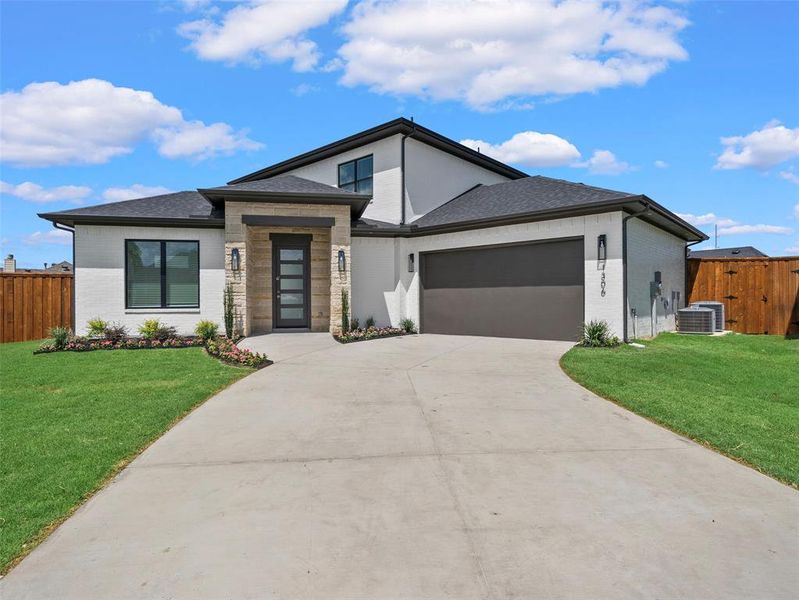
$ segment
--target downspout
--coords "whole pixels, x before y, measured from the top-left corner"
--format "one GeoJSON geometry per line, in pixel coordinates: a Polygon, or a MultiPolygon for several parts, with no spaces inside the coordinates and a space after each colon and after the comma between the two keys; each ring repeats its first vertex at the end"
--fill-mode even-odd
{"type": "MultiPolygon", "coordinates": [[[[401,188],[400,192],[401,202],[401,215],[400,226],[405,225],[406,219],[406,206],[405,183],[406,180],[405,175],[405,142],[408,137],[412,137],[416,131],[414,122],[412,132],[403,135],[401,139],[401,188]]],[[[413,118],[411,118],[411,122],[413,123],[413,118]]]]}
{"type": "Polygon", "coordinates": [[[627,221],[631,219],[641,217],[650,211],[650,206],[644,202],[644,209],[638,212],[629,215],[623,218],[622,223],[622,250],[623,272],[623,342],[629,343],[628,328],[628,314],[629,310],[628,295],[627,291],[628,287],[627,243],[627,221]]]}
{"type": "Polygon", "coordinates": [[[76,267],[76,263],[75,259],[76,255],[75,248],[75,231],[74,227],[69,227],[53,221],[54,228],[72,233],[72,267],[73,271],[72,274],[71,297],[72,295],[71,304],[71,313],[73,334],[76,328],[76,300],[75,289],[76,267]]]}

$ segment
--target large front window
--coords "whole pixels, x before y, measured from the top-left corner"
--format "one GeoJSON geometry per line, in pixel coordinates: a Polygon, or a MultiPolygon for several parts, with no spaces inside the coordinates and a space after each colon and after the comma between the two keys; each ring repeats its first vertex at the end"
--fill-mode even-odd
{"type": "Polygon", "coordinates": [[[370,155],[355,160],[340,164],[338,167],[338,188],[359,193],[371,194],[373,187],[373,157],[370,155]]]}
{"type": "Polygon", "coordinates": [[[199,241],[182,241],[126,240],[126,308],[199,308],[199,241]]]}

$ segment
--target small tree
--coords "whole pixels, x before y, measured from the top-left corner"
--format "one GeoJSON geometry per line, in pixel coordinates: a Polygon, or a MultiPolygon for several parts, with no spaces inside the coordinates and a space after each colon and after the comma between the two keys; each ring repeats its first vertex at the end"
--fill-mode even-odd
{"type": "Polygon", "coordinates": [[[236,314],[236,311],[234,303],[233,290],[231,283],[227,282],[223,295],[224,322],[225,328],[225,332],[228,339],[233,339],[236,314]]]}
{"type": "Polygon", "coordinates": [[[342,333],[346,333],[350,331],[349,308],[349,304],[348,293],[346,289],[342,289],[341,293],[342,299],[341,306],[342,304],[342,314],[341,319],[342,333]]]}

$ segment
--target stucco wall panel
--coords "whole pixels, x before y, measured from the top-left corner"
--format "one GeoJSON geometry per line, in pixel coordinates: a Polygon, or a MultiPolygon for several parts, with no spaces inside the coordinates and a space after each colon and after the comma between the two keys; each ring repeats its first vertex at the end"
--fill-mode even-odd
{"type": "Polygon", "coordinates": [[[409,223],[478,184],[488,185],[508,181],[508,178],[461,159],[411,138],[406,138],[406,219],[409,223]]]}

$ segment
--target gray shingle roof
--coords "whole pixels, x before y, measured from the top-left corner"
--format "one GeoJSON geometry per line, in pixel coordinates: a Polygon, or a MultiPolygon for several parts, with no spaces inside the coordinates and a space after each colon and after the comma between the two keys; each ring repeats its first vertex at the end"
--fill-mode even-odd
{"type": "Polygon", "coordinates": [[[740,258],[767,257],[768,255],[751,246],[743,246],[739,247],[706,249],[700,250],[689,250],[689,258],[740,258]]]}
{"type": "Polygon", "coordinates": [[[38,216],[52,221],[57,220],[63,223],[85,220],[96,216],[102,219],[118,218],[125,219],[152,219],[189,220],[204,219],[211,220],[223,218],[223,214],[213,207],[209,201],[196,191],[184,191],[173,193],[112,203],[97,205],[50,213],[42,213],[38,216]]]}
{"type": "Polygon", "coordinates": [[[299,194],[328,195],[346,197],[361,197],[370,195],[358,194],[335,187],[292,175],[283,175],[270,178],[211,188],[202,189],[203,194],[211,195],[215,193],[240,192],[251,192],[273,194],[299,194]]]}
{"type": "Polygon", "coordinates": [[[592,204],[637,197],[639,195],[539,176],[534,176],[512,181],[489,185],[482,185],[471,189],[430,212],[413,222],[418,227],[429,227],[454,224],[478,220],[507,217],[545,211],[580,207],[592,204]]]}

